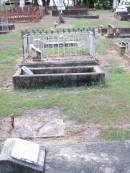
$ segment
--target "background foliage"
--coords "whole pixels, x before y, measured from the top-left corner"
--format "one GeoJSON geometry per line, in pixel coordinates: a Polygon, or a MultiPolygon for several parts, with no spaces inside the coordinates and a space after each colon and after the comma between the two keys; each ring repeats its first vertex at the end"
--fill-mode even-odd
{"type": "Polygon", "coordinates": [[[94,4],[95,3],[97,9],[111,9],[112,7],[113,0],[94,0],[94,4]]]}

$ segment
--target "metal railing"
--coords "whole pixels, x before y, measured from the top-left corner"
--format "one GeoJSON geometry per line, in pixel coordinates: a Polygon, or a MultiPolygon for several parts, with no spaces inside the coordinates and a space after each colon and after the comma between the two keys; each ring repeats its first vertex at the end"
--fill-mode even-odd
{"type": "Polygon", "coordinates": [[[95,40],[95,34],[94,29],[66,29],[68,30],[56,31],[36,31],[34,30],[31,32],[26,31],[22,32],[22,39],[23,51],[23,55],[24,59],[31,57],[32,54],[31,45],[35,46],[41,53],[42,54],[42,58],[57,57],[79,56],[90,55],[93,57],[95,57],[95,51],[96,47],[95,40]]]}

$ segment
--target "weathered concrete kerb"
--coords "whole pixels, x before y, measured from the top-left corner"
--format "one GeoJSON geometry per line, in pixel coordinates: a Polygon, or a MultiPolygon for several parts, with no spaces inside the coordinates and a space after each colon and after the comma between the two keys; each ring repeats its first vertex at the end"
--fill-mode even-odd
{"type": "MultiPolygon", "coordinates": [[[[16,142],[16,139],[8,139],[5,144],[3,150],[3,151],[0,157],[0,173],[30,173],[30,169],[32,169],[32,173],[87,173],[129,173],[130,169],[130,141],[118,142],[95,143],[82,144],[66,145],[59,145],[41,146],[39,147],[45,148],[46,152],[46,156],[41,159],[36,163],[30,163],[26,160],[17,159],[12,157],[10,154],[16,142]],[[37,163],[39,163],[43,166],[37,166],[37,163]],[[38,169],[39,167],[40,171],[38,169]]],[[[45,151],[40,149],[39,154],[39,155],[43,152],[45,151]]],[[[29,149],[28,153],[29,152],[33,153],[34,152],[29,149]]]]}
{"type": "Polygon", "coordinates": [[[22,69],[19,69],[13,77],[13,81],[15,89],[16,88],[43,88],[49,86],[64,86],[62,87],[72,86],[91,85],[99,83],[104,83],[105,79],[105,75],[103,71],[97,66],[73,66],[69,67],[58,67],[36,68],[32,68],[28,69],[33,73],[33,75],[25,74],[22,69]]]}

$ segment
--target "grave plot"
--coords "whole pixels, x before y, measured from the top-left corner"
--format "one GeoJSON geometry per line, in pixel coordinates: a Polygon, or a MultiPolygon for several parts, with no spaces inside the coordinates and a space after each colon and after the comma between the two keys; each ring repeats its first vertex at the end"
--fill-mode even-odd
{"type": "Polygon", "coordinates": [[[57,173],[81,173],[79,172],[86,173],[128,173],[130,169],[130,159],[129,155],[130,145],[129,141],[115,142],[90,143],[79,144],[59,145],[41,145],[27,141],[19,139],[7,139],[4,145],[2,152],[0,156],[0,173],[57,173]]]}
{"type": "Polygon", "coordinates": [[[0,34],[8,33],[9,31],[15,29],[15,27],[13,23],[9,23],[7,18],[5,17],[0,17],[0,34]]]}
{"type": "Polygon", "coordinates": [[[65,17],[78,18],[83,18],[94,19],[98,19],[99,17],[98,15],[94,15],[92,14],[92,10],[90,11],[88,7],[89,5],[90,4],[86,3],[86,9],[84,5],[84,9],[83,7],[80,3],[80,6],[79,3],[77,8],[76,4],[74,5],[73,6],[73,7],[69,5],[69,0],[67,4],[62,0],[60,1],[53,1],[54,5],[53,9],[52,10],[52,16],[57,16],[61,13],[63,14],[61,15],[65,17]]]}
{"type": "Polygon", "coordinates": [[[90,142],[99,141],[100,139],[101,131],[99,126],[92,123],[87,123],[85,122],[80,124],[73,121],[66,120],[63,116],[67,116],[57,107],[51,107],[53,108],[43,109],[35,109],[29,110],[25,112],[19,117],[10,117],[0,120],[0,137],[1,135],[0,142],[4,141],[8,138],[15,138],[28,139],[32,141],[37,141],[40,143],[69,143],[90,142]]]}
{"type": "Polygon", "coordinates": [[[26,32],[28,31],[22,33],[23,47],[23,60],[21,66],[17,71],[13,77],[14,88],[43,88],[47,86],[73,86],[90,85],[104,83],[105,78],[105,74],[100,68],[97,60],[95,57],[95,35],[94,31],[83,29],[71,30],[66,30],[55,32],[46,32],[40,31],[26,32]]]}
{"type": "Polygon", "coordinates": [[[126,41],[128,42],[121,41],[120,43],[115,43],[115,48],[121,56],[122,56],[129,59],[130,57],[130,41],[126,41]]]}
{"type": "Polygon", "coordinates": [[[102,26],[98,27],[98,33],[102,35],[102,36],[106,36],[108,38],[130,38],[130,28],[115,28],[114,26],[110,25],[107,26],[109,27],[104,27],[102,26]]]}
{"type": "Polygon", "coordinates": [[[2,152],[0,156],[0,173],[4,173],[2,172],[9,173],[43,173],[44,171],[45,152],[45,148],[40,146],[41,145],[31,142],[20,139],[8,139],[5,144],[2,152]]]}
{"type": "MultiPolygon", "coordinates": [[[[99,19],[99,15],[93,15],[92,12],[93,11],[91,11],[87,8],[67,8],[69,9],[64,9],[63,12],[63,16],[66,17],[79,18],[94,19],[99,19]]],[[[58,14],[59,14],[57,9],[53,9],[52,12],[52,16],[58,16],[58,14]]]]}

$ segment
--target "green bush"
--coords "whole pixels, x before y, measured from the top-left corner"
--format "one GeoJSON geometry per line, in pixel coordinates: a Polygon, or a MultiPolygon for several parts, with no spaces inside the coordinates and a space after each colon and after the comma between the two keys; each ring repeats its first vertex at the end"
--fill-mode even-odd
{"type": "Polygon", "coordinates": [[[95,0],[95,5],[97,9],[111,9],[112,7],[112,2],[114,1],[110,0],[95,0]]]}

